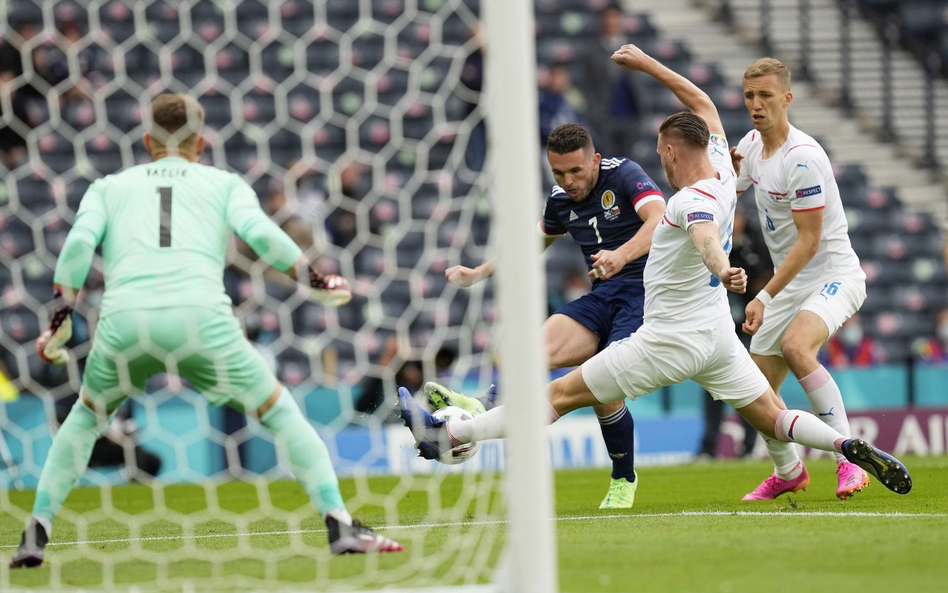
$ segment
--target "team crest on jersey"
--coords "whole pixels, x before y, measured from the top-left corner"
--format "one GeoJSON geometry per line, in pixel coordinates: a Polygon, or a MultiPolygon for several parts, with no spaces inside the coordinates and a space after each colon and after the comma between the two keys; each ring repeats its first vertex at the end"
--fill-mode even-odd
{"type": "Polygon", "coordinates": [[[603,210],[608,210],[612,209],[614,205],[616,200],[615,195],[613,191],[608,189],[602,194],[601,203],[603,210]]]}

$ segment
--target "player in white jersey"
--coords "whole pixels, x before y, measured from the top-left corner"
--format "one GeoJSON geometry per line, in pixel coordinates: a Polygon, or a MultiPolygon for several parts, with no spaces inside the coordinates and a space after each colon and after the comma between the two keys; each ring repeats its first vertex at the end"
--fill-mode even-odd
{"type": "MultiPolygon", "coordinates": [[[[736,199],[735,177],[718,112],[710,98],[687,79],[671,71],[633,45],[625,45],[612,58],[627,69],[647,72],[673,91],[689,111],[668,116],[660,128],[657,148],[670,185],[678,192],[668,200],[665,216],[654,232],[645,274],[646,299],[643,327],[626,339],[615,342],[549,387],[551,421],[575,409],[639,397],[662,387],[692,379],[707,389],[714,398],[730,403],[749,423],[770,438],[799,443],[825,451],[838,451],[878,477],[889,488],[902,495],[911,489],[911,478],[901,462],[859,439],[848,439],[807,411],[787,410],[743,347],[734,330],[724,289],[742,293],[746,288],[745,270],[730,266],[727,254],[736,199]]],[[[398,397],[402,415],[413,434],[421,456],[431,459],[460,444],[503,436],[505,406],[499,406],[467,421],[444,422],[425,412],[402,387],[398,397]]]]}
{"type": "MultiPolygon", "coordinates": [[[[866,297],[866,278],[849,240],[847,222],[829,158],[817,142],[789,123],[787,109],[792,99],[789,70],[778,60],[763,57],[746,70],[743,83],[746,104],[755,128],[742,139],[735,150],[739,164],[738,192],[753,186],[764,238],[775,267],[774,276],[747,307],[744,331],[753,335],[750,350],[754,360],[777,393],[791,369],[805,391],[814,413],[843,435],[852,435],[839,387],[816,357],[821,347],[862,304],[866,297]]],[[[786,443],[765,439],[776,471],[743,500],[770,500],[784,493],[806,488],[810,478],[796,448],[786,443]]],[[[867,473],[837,453],[838,497],[845,500],[870,483],[867,473]]]]}

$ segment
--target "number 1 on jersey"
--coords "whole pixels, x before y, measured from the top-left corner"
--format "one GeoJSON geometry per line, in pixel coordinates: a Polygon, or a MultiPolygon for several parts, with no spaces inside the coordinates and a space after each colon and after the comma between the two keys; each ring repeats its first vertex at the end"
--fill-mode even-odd
{"type": "Polygon", "coordinates": [[[602,238],[600,233],[598,229],[598,220],[596,216],[589,219],[588,224],[594,228],[596,235],[597,239],[597,243],[602,243],[602,238]]]}
{"type": "Polygon", "coordinates": [[[157,190],[160,196],[160,210],[159,247],[171,247],[171,219],[172,197],[172,187],[158,187],[157,190]]]}

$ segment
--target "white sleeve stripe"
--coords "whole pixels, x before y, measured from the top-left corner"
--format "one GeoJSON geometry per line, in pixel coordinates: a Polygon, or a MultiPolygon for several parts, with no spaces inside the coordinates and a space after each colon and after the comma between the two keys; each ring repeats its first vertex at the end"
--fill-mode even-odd
{"type": "Polygon", "coordinates": [[[659,201],[664,202],[664,199],[661,195],[655,194],[647,196],[644,197],[634,204],[634,209],[637,214],[639,210],[643,205],[652,202],[659,201]]]}
{"type": "Polygon", "coordinates": [[[564,189],[557,185],[556,185],[552,187],[551,195],[563,194],[567,193],[564,189]]]}
{"type": "Polygon", "coordinates": [[[565,235],[565,233],[557,234],[549,234],[544,231],[542,220],[537,223],[537,230],[540,236],[546,238],[560,237],[565,235]]]}

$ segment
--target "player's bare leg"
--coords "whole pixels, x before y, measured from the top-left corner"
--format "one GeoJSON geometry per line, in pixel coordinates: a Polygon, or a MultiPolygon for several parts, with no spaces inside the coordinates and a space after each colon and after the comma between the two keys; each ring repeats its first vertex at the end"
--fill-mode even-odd
{"type": "MultiPolygon", "coordinates": [[[[748,501],[773,499],[783,494],[805,490],[809,482],[809,476],[804,463],[800,458],[796,447],[792,444],[762,435],[771,458],[774,464],[774,472],[752,491],[745,495],[741,500],[748,501]]],[[[782,407],[786,408],[779,396],[779,391],[789,371],[789,367],[781,356],[772,356],[751,354],[752,359],[765,376],[782,407]]]]}
{"type": "MultiPolygon", "coordinates": [[[[601,405],[597,400],[592,406],[599,422],[603,438],[613,465],[609,490],[600,505],[601,509],[632,508],[637,487],[637,475],[634,469],[634,421],[624,401],[601,405]]],[[[544,333],[548,349],[549,365],[551,369],[578,366],[596,354],[600,339],[597,335],[568,315],[554,314],[544,323],[544,333]]]]}
{"type": "MultiPolygon", "coordinates": [[[[597,352],[599,341],[598,336],[573,318],[562,314],[553,314],[543,324],[544,339],[547,349],[548,366],[551,370],[565,367],[578,366],[597,352]]],[[[485,412],[487,407],[478,399],[456,392],[434,382],[427,382],[424,388],[432,407],[437,409],[448,405],[460,407],[477,416],[485,412]]],[[[618,410],[617,405],[596,410],[597,416],[604,417],[618,410]]]]}
{"type": "MultiPolygon", "coordinates": [[[[817,356],[820,348],[829,336],[826,324],[821,317],[811,311],[803,310],[794,317],[787,329],[781,342],[781,349],[789,367],[798,379],[805,392],[813,413],[844,436],[851,437],[851,431],[841,393],[837,385],[828,372],[818,361],[817,356]]],[[[850,462],[841,454],[836,453],[837,463],[838,486],[836,496],[841,499],[849,498],[869,484],[869,475],[850,462]]]]}
{"type": "MultiPolygon", "coordinates": [[[[505,422],[506,406],[500,405],[470,420],[447,422],[428,413],[417,404],[406,388],[400,387],[398,391],[398,402],[405,425],[412,430],[420,456],[430,459],[437,459],[443,451],[462,444],[479,441],[503,438],[505,434],[505,422]]],[[[582,407],[590,407],[600,403],[587,387],[583,378],[581,368],[577,368],[565,376],[551,383],[549,387],[549,422],[553,423],[566,413],[582,407]]]]}
{"type": "Polygon", "coordinates": [[[596,354],[600,338],[593,332],[571,317],[561,314],[553,314],[543,324],[544,339],[547,347],[548,363],[550,369],[554,369],[580,365],[589,358],[596,354]]]}
{"type": "MultiPolygon", "coordinates": [[[[593,408],[599,421],[604,441],[613,464],[610,487],[599,508],[632,508],[637,485],[634,464],[634,421],[624,402],[605,404],[595,401],[593,408]]],[[[578,366],[597,353],[600,337],[573,318],[563,314],[554,314],[545,321],[543,328],[550,369],[578,366]]],[[[476,416],[485,412],[483,403],[474,398],[453,391],[433,381],[424,385],[429,401],[436,408],[453,405],[466,409],[476,416]]]]}
{"type": "Polygon", "coordinates": [[[766,392],[747,406],[737,409],[739,414],[765,436],[788,442],[794,442],[820,450],[841,453],[850,462],[877,477],[887,488],[899,494],[906,494],[912,489],[912,481],[907,469],[898,459],[860,439],[847,438],[806,411],[786,409],[772,389],[768,388],[766,392]]]}
{"type": "MultiPolygon", "coordinates": [[[[601,403],[588,387],[583,377],[582,368],[576,368],[565,376],[551,383],[549,387],[550,402],[554,412],[560,417],[579,408],[601,405],[601,403]]],[[[617,403],[623,404],[624,400],[617,403]]]]}

